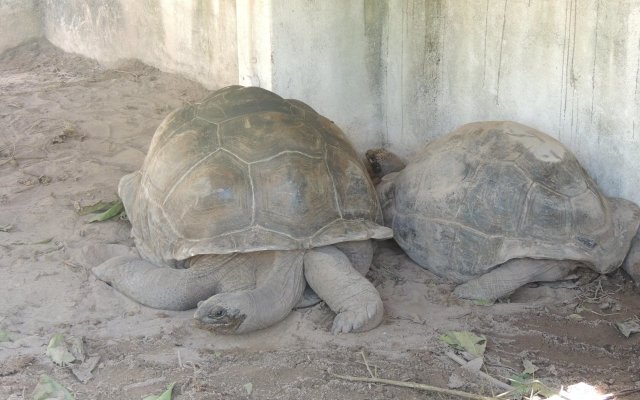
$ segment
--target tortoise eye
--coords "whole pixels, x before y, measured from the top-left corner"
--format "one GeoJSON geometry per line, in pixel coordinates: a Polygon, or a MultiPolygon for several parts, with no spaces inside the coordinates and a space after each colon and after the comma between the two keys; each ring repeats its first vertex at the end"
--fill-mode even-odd
{"type": "Polygon", "coordinates": [[[214,312],[209,314],[209,317],[212,318],[219,318],[225,315],[225,311],[221,309],[218,310],[214,312]]]}

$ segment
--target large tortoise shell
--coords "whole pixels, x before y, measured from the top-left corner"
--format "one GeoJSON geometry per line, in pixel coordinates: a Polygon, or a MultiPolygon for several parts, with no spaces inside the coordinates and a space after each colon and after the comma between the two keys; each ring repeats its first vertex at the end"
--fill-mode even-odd
{"type": "Polygon", "coordinates": [[[638,224],[638,208],[625,200],[606,198],[572,153],[558,141],[535,129],[511,121],[488,121],[464,125],[449,134],[430,143],[409,162],[408,166],[393,179],[392,210],[383,204],[385,218],[396,234],[395,240],[415,261],[441,275],[458,282],[463,282],[480,275],[510,259],[525,258],[567,259],[581,261],[599,272],[609,272],[620,265],[638,224]]]}
{"type": "Polygon", "coordinates": [[[231,86],[217,91],[198,103],[176,110],[164,120],[155,133],[142,168],[138,171],[122,178],[119,189],[138,247],[146,258],[159,262],[168,263],[195,255],[310,248],[345,241],[391,237],[391,229],[382,226],[382,217],[375,191],[363,165],[346,137],[336,125],[299,100],[286,100],[268,90],[252,87],[231,86]]]}

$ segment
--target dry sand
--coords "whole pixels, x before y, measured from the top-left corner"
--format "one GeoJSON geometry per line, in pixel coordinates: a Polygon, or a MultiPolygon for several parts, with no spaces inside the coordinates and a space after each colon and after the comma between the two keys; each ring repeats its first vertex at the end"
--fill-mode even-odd
{"type": "MultiPolygon", "coordinates": [[[[584,381],[611,392],[640,386],[640,333],[625,339],[612,324],[640,314],[640,294],[620,271],[581,287],[557,288],[545,286],[520,290],[510,302],[487,307],[456,300],[451,294],[452,287],[409,261],[391,242],[381,244],[369,277],[378,287],[386,306],[383,325],[367,333],[332,336],[328,330],[334,315],[324,304],[293,312],[286,320],[269,329],[241,336],[220,336],[195,327],[190,312],[167,312],[141,307],[94,278],[88,268],[99,260],[82,258],[82,248],[97,244],[106,254],[131,248],[128,222],[119,220],[89,225],[77,212],[77,207],[115,198],[118,178],[140,166],[155,128],[169,111],[205,95],[206,90],[196,83],[131,61],[111,71],[83,57],[64,53],[44,41],[35,41],[0,55],[0,331],[8,332],[12,341],[0,343],[0,399],[30,399],[41,374],[48,374],[72,391],[78,399],[140,399],[149,394],[159,394],[171,382],[176,382],[174,399],[291,399],[452,398],[409,389],[339,380],[328,372],[366,376],[361,351],[382,378],[414,381],[445,387],[458,366],[443,354],[449,349],[437,338],[447,330],[468,330],[488,336],[485,371],[498,378],[522,372],[524,359],[540,367],[535,376],[549,385],[567,385],[584,381]],[[91,379],[83,384],[66,367],[55,366],[45,354],[50,337],[58,333],[84,338],[87,353],[101,357],[91,379]]],[[[488,383],[463,375],[460,389],[476,393],[492,393],[488,383]]],[[[624,398],[640,398],[640,392],[624,398]]]]}

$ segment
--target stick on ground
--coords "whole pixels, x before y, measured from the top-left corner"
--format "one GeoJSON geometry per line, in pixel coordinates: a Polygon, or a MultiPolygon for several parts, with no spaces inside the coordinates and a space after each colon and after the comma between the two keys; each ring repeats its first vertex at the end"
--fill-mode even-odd
{"type": "Polygon", "coordinates": [[[439,393],[451,395],[474,400],[502,400],[497,397],[483,396],[456,390],[446,389],[429,385],[417,383],[392,380],[379,378],[357,377],[330,373],[332,376],[349,381],[356,382],[376,383],[409,388],[424,390],[439,393]]]}
{"type": "MultiPolygon", "coordinates": [[[[508,391],[512,391],[516,390],[516,388],[505,383],[479,370],[466,369],[466,371],[476,374],[481,377],[485,379],[497,387],[504,390],[508,391]]],[[[463,367],[467,362],[452,352],[446,352],[445,354],[454,361],[463,367]]]]}

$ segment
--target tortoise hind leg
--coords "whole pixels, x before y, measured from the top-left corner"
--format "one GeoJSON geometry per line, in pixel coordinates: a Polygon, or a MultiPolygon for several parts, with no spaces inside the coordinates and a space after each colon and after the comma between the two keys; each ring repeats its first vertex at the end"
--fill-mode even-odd
{"type": "Polygon", "coordinates": [[[546,260],[524,258],[509,260],[490,271],[457,287],[454,291],[455,295],[464,299],[493,301],[510,294],[520,287],[528,283],[560,280],[568,275],[579,266],[584,265],[579,262],[571,260],[546,260]]]}
{"type": "Polygon", "coordinates": [[[304,258],[304,264],[305,276],[308,283],[337,315],[333,322],[332,330],[333,334],[366,331],[374,328],[381,323],[383,315],[383,306],[382,301],[375,287],[354,268],[345,254],[333,246],[327,246],[308,250],[304,258]]]}

